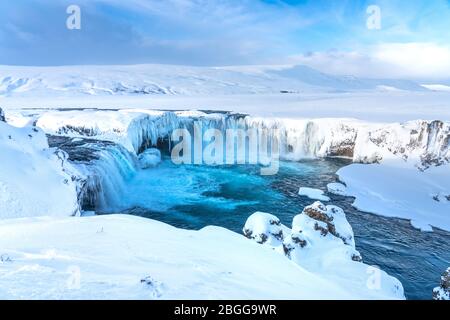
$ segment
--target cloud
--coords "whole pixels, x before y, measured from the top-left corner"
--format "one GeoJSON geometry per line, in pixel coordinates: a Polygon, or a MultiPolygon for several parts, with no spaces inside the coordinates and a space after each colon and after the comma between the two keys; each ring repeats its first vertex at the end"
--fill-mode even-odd
{"type": "Polygon", "coordinates": [[[420,43],[413,42],[409,43],[385,43],[368,47],[357,51],[339,51],[335,50],[322,52],[316,52],[291,56],[288,62],[296,64],[304,64],[324,72],[342,75],[353,75],[361,77],[378,78],[397,78],[433,80],[446,79],[450,79],[450,47],[431,43],[420,43]]]}
{"type": "Polygon", "coordinates": [[[261,61],[284,51],[290,31],[309,24],[308,19],[299,17],[291,7],[269,5],[257,0],[246,0],[242,1],[222,0],[211,1],[201,0],[131,0],[127,1],[109,0],[79,0],[75,2],[81,7],[82,17],[82,29],[78,31],[70,31],[65,28],[66,8],[70,3],[62,0],[50,1],[37,0],[33,2],[13,4],[9,2],[0,4],[0,19],[6,23],[0,26],[0,42],[3,49],[0,53],[0,64],[52,65],[65,64],[90,64],[167,63],[205,65],[246,64],[261,61]]]}
{"type": "Polygon", "coordinates": [[[399,0],[377,0],[382,16],[382,30],[374,31],[366,29],[367,6],[375,1],[367,0],[165,0],[21,0],[23,1],[0,1],[0,64],[31,65],[160,63],[195,65],[281,64],[292,63],[306,64],[326,72],[375,77],[450,77],[448,70],[448,47],[441,45],[450,43],[450,10],[448,0],[419,0],[415,1],[399,0]],[[80,5],[82,12],[82,29],[78,31],[66,30],[67,6],[73,3],[80,5]]]}

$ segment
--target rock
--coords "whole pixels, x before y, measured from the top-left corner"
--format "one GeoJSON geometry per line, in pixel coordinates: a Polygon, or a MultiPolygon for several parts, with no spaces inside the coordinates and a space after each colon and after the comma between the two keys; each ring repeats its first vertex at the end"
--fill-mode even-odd
{"type": "Polygon", "coordinates": [[[347,220],[344,212],[341,208],[331,205],[327,206],[318,201],[313,204],[304,208],[302,213],[294,217],[292,225],[292,232],[286,234],[283,243],[283,250],[286,256],[299,263],[304,259],[310,258],[314,251],[318,250],[328,252],[329,255],[358,262],[362,262],[362,258],[359,252],[355,248],[354,235],[351,227],[347,220]]]}
{"type": "Polygon", "coordinates": [[[161,153],[158,149],[152,148],[146,150],[138,156],[139,163],[141,168],[144,169],[155,167],[161,162],[161,153]]]}
{"type": "Polygon", "coordinates": [[[433,289],[433,300],[450,300],[450,267],[442,274],[441,279],[441,281],[440,286],[433,289]]]}
{"type": "MultiPolygon", "coordinates": [[[[319,201],[303,209],[303,214],[314,220],[314,230],[320,232],[322,236],[327,236],[329,233],[334,236],[341,239],[345,244],[354,246],[354,240],[353,231],[345,216],[344,212],[341,208],[332,205],[326,206],[319,201]]],[[[297,228],[302,228],[300,220],[296,224],[294,217],[293,230],[297,224],[297,228]]]]}
{"type": "Polygon", "coordinates": [[[1,107],[0,109],[0,121],[5,122],[6,122],[6,118],[3,110],[2,109],[1,107]]]}
{"type": "Polygon", "coordinates": [[[266,243],[273,246],[279,245],[283,240],[284,236],[281,223],[279,219],[275,216],[267,213],[261,212],[256,212],[249,217],[246,222],[243,230],[244,234],[247,238],[255,240],[258,243],[262,244],[266,243]]]}

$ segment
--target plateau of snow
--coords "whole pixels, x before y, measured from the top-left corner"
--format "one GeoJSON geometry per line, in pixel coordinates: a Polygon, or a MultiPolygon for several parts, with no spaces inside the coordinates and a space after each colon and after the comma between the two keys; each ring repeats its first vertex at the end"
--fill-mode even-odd
{"type": "Polygon", "coordinates": [[[411,81],[403,80],[373,79],[361,79],[354,77],[336,76],[325,74],[308,67],[299,65],[294,66],[212,67],[201,67],[158,65],[136,65],[132,66],[77,66],[55,67],[23,67],[1,66],[2,74],[0,80],[0,95],[7,96],[37,96],[88,95],[190,95],[277,93],[302,92],[338,92],[369,90],[377,90],[381,87],[391,87],[398,90],[421,91],[427,91],[424,87],[411,81]]]}
{"type": "Polygon", "coordinates": [[[198,67],[159,65],[136,65],[134,66],[74,66],[52,67],[24,67],[0,66],[0,105],[6,109],[21,108],[90,108],[117,109],[136,108],[174,110],[200,109],[205,110],[227,110],[264,117],[299,118],[356,118],[361,120],[383,122],[401,122],[420,119],[450,121],[450,92],[444,90],[436,91],[437,85],[427,88],[413,81],[378,79],[361,79],[350,76],[336,76],[325,74],[304,66],[251,66],[229,67],[198,67]]]}

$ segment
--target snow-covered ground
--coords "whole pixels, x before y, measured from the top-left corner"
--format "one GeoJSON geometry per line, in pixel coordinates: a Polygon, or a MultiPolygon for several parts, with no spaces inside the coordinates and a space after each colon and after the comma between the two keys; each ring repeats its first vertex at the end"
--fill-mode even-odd
{"type": "Polygon", "coordinates": [[[345,167],[338,171],[339,178],[347,185],[345,194],[356,198],[353,205],[360,210],[392,217],[397,217],[410,220],[413,226],[425,231],[431,231],[433,226],[450,231],[450,165],[431,167],[424,171],[419,170],[410,164],[398,160],[396,161],[386,161],[381,164],[373,164],[367,165],[355,164],[345,167]]]}
{"type": "Polygon", "coordinates": [[[168,65],[139,65],[135,66],[83,66],[61,67],[22,67],[0,66],[0,104],[5,108],[128,108],[178,110],[182,109],[225,110],[248,113],[254,116],[291,118],[356,118],[361,120],[383,122],[400,122],[419,119],[430,120],[450,120],[450,93],[444,90],[436,91],[436,85],[428,88],[412,81],[373,79],[363,79],[328,75],[303,66],[249,66],[220,68],[172,66],[168,65]]]}
{"type": "Polygon", "coordinates": [[[34,127],[16,128],[0,121],[0,219],[48,215],[53,216],[68,216],[78,213],[77,192],[77,184],[74,177],[78,177],[76,171],[66,160],[64,153],[48,147],[47,139],[43,131],[34,127]]]}
{"type": "Polygon", "coordinates": [[[376,288],[369,285],[374,273],[365,271],[370,267],[355,262],[358,273],[345,269],[336,269],[333,264],[324,268],[328,274],[307,270],[269,248],[261,246],[243,236],[219,227],[208,227],[199,231],[181,230],[156,221],[130,216],[113,215],[105,216],[57,219],[43,218],[0,221],[0,299],[20,298],[43,299],[402,299],[402,291],[391,291],[391,284],[399,282],[382,272],[382,286],[376,288]]]}
{"type": "Polygon", "coordinates": [[[201,67],[158,65],[135,65],[133,66],[77,66],[55,67],[23,67],[1,66],[0,95],[7,96],[36,96],[93,95],[185,95],[244,94],[306,92],[338,92],[372,90],[384,91],[386,87],[397,90],[420,91],[427,91],[420,84],[404,80],[372,79],[362,79],[354,77],[335,76],[322,73],[306,66],[267,66],[235,67],[201,67]]]}

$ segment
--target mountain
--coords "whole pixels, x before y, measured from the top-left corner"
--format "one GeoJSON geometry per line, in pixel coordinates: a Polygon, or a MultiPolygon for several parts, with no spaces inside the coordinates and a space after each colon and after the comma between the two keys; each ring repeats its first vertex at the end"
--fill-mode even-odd
{"type": "Polygon", "coordinates": [[[193,95],[242,94],[328,92],[375,91],[396,90],[423,91],[428,89],[414,82],[402,80],[362,79],[351,76],[337,76],[325,74],[305,66],[250,66],[228,67],[197,67],[166,65],[131,65],[127,66],[73,66],[51,67],[28,67],[0,66],[0,96],[17,97],[27,96],[32,97],[95,95],[103,96],[108,95],[193,95]]]}

